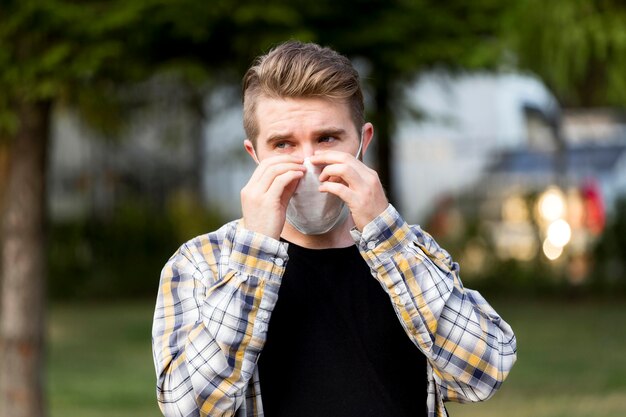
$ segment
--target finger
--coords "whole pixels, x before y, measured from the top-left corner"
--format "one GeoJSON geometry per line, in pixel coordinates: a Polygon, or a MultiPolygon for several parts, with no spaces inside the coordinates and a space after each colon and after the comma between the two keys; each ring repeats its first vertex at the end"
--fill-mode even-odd
{"type": "Polygon", "coordinates": [[[261,161],[251,176],[251,180],[257,181],[263,176],[267,169],[271,168],[273,166],[285,163],[303,164],[303,158],[291,155],[279,155],[267,158],[261,161]]]}
{"type": "Polygon", "coordinates": [[[329,151],[316,151],[315,154],[310,157],[310,161],[315,165],[327,164],[326,165],[341,163],[350,164],[358,163],[363,164],[353,156],[347,152],[335,151],[327,150],[329,151]]]}
{"type": "Polygon", "coordinates": [[[363,178],[355,168],[347,164],[331,164],[324,167],[319,177],[320,182],[324,182],[329,180],[334,177],[335,178],[340,178],[342,183],[344,183],[351,187],[362,182],[363,178]]]}
{"type": "Polygon", "coordinates": [[[260,178],[267,169],[272,166],[284,163],[291,163],[302,164],[304,159],[288,155],[280,155],[267,158],[261,161],[258,165],[253,174],[251,178],[257,179],[260,178]]]}
{"type": "MultiPolygon", "coordinates": [[[[362,178],[366,178],[373,171],[362,162],[350,154],[338,151],[317,151],[310,159],[313,164],[318,165],[325,165],[344,164],[352,168],[362,178]]],[[[325,176],[323,180],[328,180],[325,176]]]]}
{"type": "Polygon", "coordinates": [[[350,202],[352,201],[354,196],[354,192],[347,186],[343,184],[334,182],[324,182],[319,186],[318,190],[321,192],[327,192],[335,195],[345,202],[349,207],[351,206],[350,202]]]}
{"type": "Polygon", "coordinates": [[[282,202],[284,200],[289,200],[286,197],[290,198],[294,191],[300,178],[304,177],[304,172],[300,171],[288,171],[275,177],[275,178],[271,185],[268,189],[266,194],[268,198],[280,198],[282,202]],[[286,190],[290,192],[288,196],[286,194],[286,190]]]}
{"type": "Polygon", "coordinates": [[[339,183],[343,184],[347,186],[349,185],[342,179],[343,178],[332,176],[331,176],[324,181],[339,183]]]}
{"type": "Polygon", "coordinates": [[[305,175],[304,174],[298,178],[296,179],[298,180],[293,180],[286,185],[281,196],[281,205],[285,207],[286,207],[289,201],[297,189],[298,186],[301,178],[305,175]]]}
{"type": "Polygon", "coordinates": [[[307,168],[304,165],[292,163],[281,163],[283,164],[272,165],[266,168],[261,175],[256,181],[256,185],[262,192],[266,192],[270,188],[277,177],[285,173],[291,171],[305,173],[307,168]]]}

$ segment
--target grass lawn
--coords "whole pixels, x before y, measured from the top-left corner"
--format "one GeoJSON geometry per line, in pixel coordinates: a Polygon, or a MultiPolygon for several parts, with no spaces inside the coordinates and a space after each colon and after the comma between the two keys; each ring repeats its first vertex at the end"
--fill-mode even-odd
{"type": "Polygon", "coordinates": [[[626,416],[626,326],[626,301],[530,301],[493,300],[493,305],[514,329],[518,342],[518,361],[500,391],[487,402],[467,405],[449,404],[449,411],[453,417],[493,417],[497,416],[516,417],[613,417],[626,416]]]}
{"type": "MultiPolygon", "coordinates": [[[[453,417],[626,417],[626,301],[587,301],[579,302],[494,299],[492,304],[513,327],[518,338],[518,362],[501,390],[489,402],[467,405],[447,404],[453,417]]],[[[49,325],[48,366],[48,399],[52,417],[137,417],[160,416],[154,393],[154,375],[150,345],[150,332],[153,302],[135,302],[111,304],[53,304],[49,325]]]]}
{"type": "Polygon", "coordinates": [[[151,324],[154,305],[150,301],[120,304],[65,304],[52,306],[49,325],[48,365],[48,399],[51,417],[137,417],[162,416],[156,403],[155,388],[155,374],[153,368],[150,342],[151,324]]]}

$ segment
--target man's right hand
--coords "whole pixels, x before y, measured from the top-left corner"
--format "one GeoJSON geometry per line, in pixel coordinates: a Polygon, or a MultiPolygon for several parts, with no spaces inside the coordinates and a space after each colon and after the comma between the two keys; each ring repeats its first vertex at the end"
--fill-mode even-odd
{"type": "Polygon", "coordinates": [[[246,229],[260,233],[278,240],[285,222],[288,203],[296,188],[299,180],[306,171],[302,158],[289,155],[281,155],[269,157],[261,161],[248,182],[241,191],[241,196],[243,219],[243,224],[246,229]]]}

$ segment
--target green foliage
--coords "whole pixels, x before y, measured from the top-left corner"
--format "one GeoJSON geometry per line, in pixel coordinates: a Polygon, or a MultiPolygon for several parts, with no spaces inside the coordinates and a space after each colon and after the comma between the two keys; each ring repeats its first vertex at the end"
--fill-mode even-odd
{"type": "Polygon", "coordinates": [[[626,106],[626,80],[623,75],[626,64],[626,4],[620,1],[610,0],[554,0],[550,1],[532,0],[518,0],[511,9],[503,23],[503,35],[517,57],[516,65],[523,69],[527,69],[540,76],[566,105],[599,106],[613,105],[626,106]]]}
{"type": "Polygon", "coordinates": [[[20,1],[5,1],[0,4],[0,127],[4,132],[13,133],[19,121],[12,112],[12,103],[17,100],[40,101],[64,100],[80,104],[84,95],[103,97],[105,103],[112,97],[117,97],[124,86],[139,82],[161,72],[174,73],[198,87],[219,76],[233,81],[239,78],[242,70],[262,48],[293,35],[306,35],[306,31],[297,29],[298,15],[291,6],[279,2],[263,7],[252,1],[236,2],[229,0],[218,0],[210,3],[194,0],[171,2],[160,0],[121,0],[78,2],[70,0],[24,0],[20,1]]]}
{"type": "Polygon", "coordinates": [[[161,68],[172,68],[197,74],[204,69],[203,80],[212,70],[242,69],[261,51],[278,42],[291,38],[317,41],[335,46],[345,54],[364,57],[377,66],[383,65],[395,73],[411,74],[425,65],[445,64],[456,65],[492,65],[496,23],[503,7],[496,0],[481,0],[470,5],[462,1],[449,2],[444,6],[434,1],[358,1],[338,2],[326,0],[314,2],[274,0],[267,2],[220,0],[208,4],[195,0],[168,2],[153,0],[78,2],[67,0],[25,0],[5,2],[0,7],[0,80],[5,95],[13,89],[34,98],[53,98],[69,87],[95,83],[104,79],[116,81],[139,79],[161,68]]]}
{"type": "Polygon", "coordinates": [[[0,129],[10,134],[14,132],[19,122],[12,113],[12,103],[19,101],[51,101],[70,96],[83,88],[94,89],[106,81],[128,79],[140,69],[142,62],[128,59],[134,54],[123,32],[138,22],[141,14],[134,5],[140,4],[145,5],[150,2],[80,2],[57,0],[4,1],[0,7],[0,123],[0,129]],[[134,19],[123,18],[132,8],[134,19]]]}
{"type": "Polygon", "coordinates": [[[76,2],[71,0],[23,0],[2,2],[0,6],[0,126],[5,130],[15,130],[16,120],[5,114],[10,111],[9,100],[20,97],[34,100],[72,98],[77,91],[119,88],[121,83],[143,80],[156,72],[175,72],[199,86],[216,77],[236,83],[252,58],[276,43],[291,38],[316,41],[337,48],[342,53],[368,61],[372,72],[368,82],[374,85],[411,79],[425,69],[432,67],[454,69],[496,68],[502,64],[507,50],[514,55],[513,66],[534,71],[568,104],[624,104],[626,100],[626,80],[622,75],[626,60],[626,8],[622,2],[611,0],[556,0],[548,2],[537,0],[519,0],[509,3],[496,0],[461,1],[454,0],[443,3],[433,0],[368,0],[334,1],[272,0],[261,3],[254,1],[215,0],[209,5],[199,0],[180,0],[176,2],[153,0],[76,2]]]}
{"type": "Polygon", "coordinates": [[[616,205],[615,214],[602,235],[593,251],[595,266],[591,286],[598,291],[610,293],[619,291],[626,292],[626,199],[622,199],[616,205]]]}
{"type": "Polygon", "coordinates": [[[123,40],[116,36],[116,29],[128,23],[123,21],[106,24],[109,20],[101,18],[101,14],[114,13],[110,9],[116,7],[110,5],[105,9],[102,4],[93,3],[87,4],[65,1],[51,0],[37,1],[28,0],[17,2],[4,2],[1,11],[0,50],[4,51],[0,56],[0,81],[5,95],[15,95],[34,100],[56,98],[70,82],[93,81],[93,77],[121,58],[125,50],[123,40]]]}
{"type": "Polygon", "coordinates": [[[443,3],[432,0],[407,1],[359,0],[341,2],[322,0],[309,5],[301,4],[299,10],[303,10],[304,22],[312,28],[319,42],[333,46],[349,56],[358,56],[371,62],[373,67],[383,69],[396,75],[412,76],[425,68],[439,65],[457,67],[472,65],[494,65],[498,54],[496,32],[498,19],[505,8],[500,1],[493,0],[482,0],[469,3],[457,0],[443,3]],[[493,57],[482,59],[477,56],[485,57],[493,52],[493,57]]]}
{"type": "Polygon", "coordinates": [[[49,261],[49,291],[52,299],[83,299],[145,297],[153,297],[156,293],[161,269],[167,260],[182,243],[198,235],[214,230],[223,223],[223,219],[188,198],[177,199],[164,210],[157,209],[144,201],[128,201],[116,208],[111,218],[90,218],[86,220],[52,224],[50,228],[49,261]]]}

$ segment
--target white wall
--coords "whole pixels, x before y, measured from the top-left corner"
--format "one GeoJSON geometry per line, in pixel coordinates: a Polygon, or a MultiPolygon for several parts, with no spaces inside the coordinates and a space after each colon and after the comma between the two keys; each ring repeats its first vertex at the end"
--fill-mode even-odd
{"type": "Polygon", "coordinates": [[[247,182],[256,165],[246,152],[243,146],[245,135],[243,127],[241,102],[232,98],[239,93],[232,88],[224,88],[214,93],[208,100],[207,107],[211,109],[210,118],[204,129],[205,147],[205,166],[203,178],[204,199],[207,204],[220,211],[222,215],[229,219],[234,219],[241,216],[240,191],[247,182]]]}
{"type": "Polygon", "coordinates": [[[490,162],[493,152],[528,146],[528,137],[524,106],[531,106],[553,112],[557,106],[554,98],[537,79],[517,74],[492,75],[488,74],[469,74],[453,78],[438,74],[426,74],[408,91],[409,103],[424,114],[423,120],[404,118],[399,121],[393,149],[396,160],[394,175],[400,209],[409,222],[423,222],[438,200],[446,195],[457,192],[478,180],[484,169],[490,162]]]}

